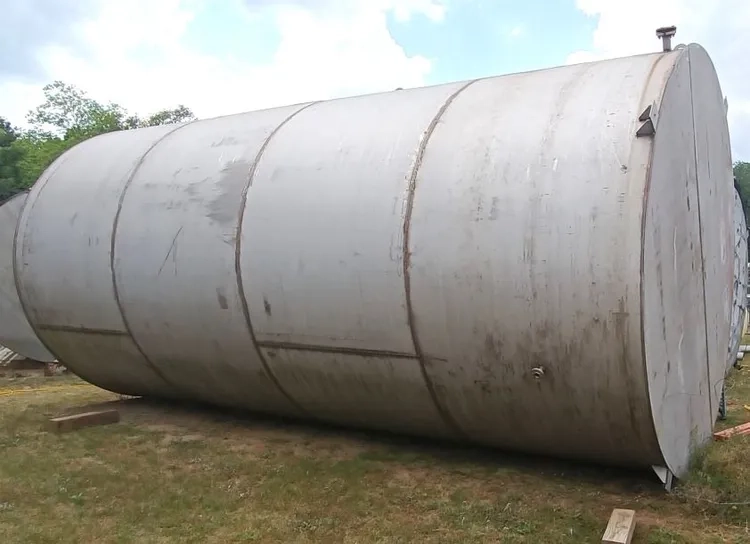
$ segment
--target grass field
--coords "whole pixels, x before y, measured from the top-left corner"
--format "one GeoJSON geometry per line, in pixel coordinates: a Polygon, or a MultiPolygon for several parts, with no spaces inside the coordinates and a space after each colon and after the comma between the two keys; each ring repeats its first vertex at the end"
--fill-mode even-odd
{"type": "MultiPolygon", "coordinates": [[[[750,543],[750,504],[725,504],[750,502],[750,442],[746,436],[711,444],[699,457],[690,478],[669,495],[646,474],[638,474],[424,443],[385,436],[319,428],[186,407],[163,406],[138,399],[125,400],[68,376],[47,378],[26,371],[27,376],[0,378],[0,543],[239,542],[435,542],[582,543],[599,541],[613,507],[637,509],[638,525],[633,543],[750,543]],[[60,435],[44,432],[47,417],[101,402],[113,402],[121,411],[122,423],[60,435]]],[[[750,370],[736,371],[729,382],[730,416],[725,426],[750,420],[750,370]]]]}

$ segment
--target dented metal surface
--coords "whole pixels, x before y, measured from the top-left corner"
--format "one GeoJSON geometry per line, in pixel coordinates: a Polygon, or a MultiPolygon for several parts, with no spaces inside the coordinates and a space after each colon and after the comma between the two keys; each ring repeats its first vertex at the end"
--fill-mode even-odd
{"type": "Polygon", "coordinates": [[[46,362],[51,362],[56,359],[42,344],[29,324],[20,302],[16,285],[13,267],[13,260],[15,232],[19,216],[27,197],[27,193],[21,193],[4,202],[0,203],[0,344],[5,346],[14,352],[30,359],[46,362]]]}
{"type": "Polygon", "coordinates": [[[731,291],[731,212],[728,137],[714,69],[699,46],[676,51],[249,113],[167,127],[111,134],[82,143],[53,164],[33,190],[19,226],[16,271],[22,299],[38,333],[63,363],[93,382],[120,392],[182,397],[255,410],[464,441],[611,464],[666,467],[679,476],[686,470],[690,453],[709,437],[714,416],[712,392],[724,376],[716,373],[716,355],[729,349],[731,291]]]}

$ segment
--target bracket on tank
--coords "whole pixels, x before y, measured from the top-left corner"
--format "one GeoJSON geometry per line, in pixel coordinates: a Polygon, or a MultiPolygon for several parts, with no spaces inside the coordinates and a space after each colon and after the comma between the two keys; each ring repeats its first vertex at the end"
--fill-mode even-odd
{"type": "Polygon", "coordinates": [[[662,466],[653,465],[652,468],[654,472],[663,484],[666,491],[671,492],[672,490],[674,479],[673,473],[666,467],[662,466]]]}
{"type": "Polygon", "coordinates": [[[655,134],[657,122],[657,108],[655,103],[647,106],[645,109],[639,116],[638,121],[642,123],[636,133],[637,137],[651,136],[655,134]]]}

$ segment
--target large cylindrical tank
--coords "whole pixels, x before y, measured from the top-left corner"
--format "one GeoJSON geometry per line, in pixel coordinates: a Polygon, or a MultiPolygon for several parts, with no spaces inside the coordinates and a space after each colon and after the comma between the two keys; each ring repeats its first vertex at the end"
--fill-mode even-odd
{"type": "Polygon", "coordinates": [[[24,307],[40,338],[59,359],[88,381],[122,393],[186,398],[254,410],[619,465],[664,467],[682,475],[694,448],[709,438],[718,409],[729,339],[732,286],[732,169],[723,99],[712,62],[699,46],[679,50],[458,83],[265,110],[182,124],[106,134],[80,144],[55,161],[33,188],[19,224],[15,270],[24,307]]]}
{"type": "Polygon", "coordinates": [[[736,361],[740,346],[747,304],[748,270],[748,233],[746,219],[739,192],[735,189],[734,194],[734,286],[731,325],[731,334],[727,368],[731,368],[736,361]]]}
{"type": "Polygon", "coordinates": [[[0,203],[0,346],[4,346],[16,353],[30,359],[45,362],[53,362],[54,358],[39,340],[30,325],[23,311],[16,287],[13,263],[15,233],[18,220],[22,208],[28,195],[24,192],[0,203]]]}

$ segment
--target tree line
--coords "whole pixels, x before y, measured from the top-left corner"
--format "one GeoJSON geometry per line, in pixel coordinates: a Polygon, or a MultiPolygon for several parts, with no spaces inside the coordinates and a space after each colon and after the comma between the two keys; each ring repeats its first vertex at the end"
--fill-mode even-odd
{"type": "Polygon", "coordinates": [[[0,202],[31,187],[46,168],[63,152],[84,140],[97,135],[115,131],[187,121],[195,118],[193,112],[184,105],[162,110],[145,117],[132,114],[116,103],[102,103],[89,97],[84,91],[60,81],[56,81],[44,87],[44,102],[26,115],[29,128],[25,129],[14,128],[7,119],[0,117],[0,202]]]}
{"type": "Polygon", "coordinates": [[[750,220],[750,162],[738,161],[734,165],[735,186],[739,194],[746,220],[750,220]]]}

